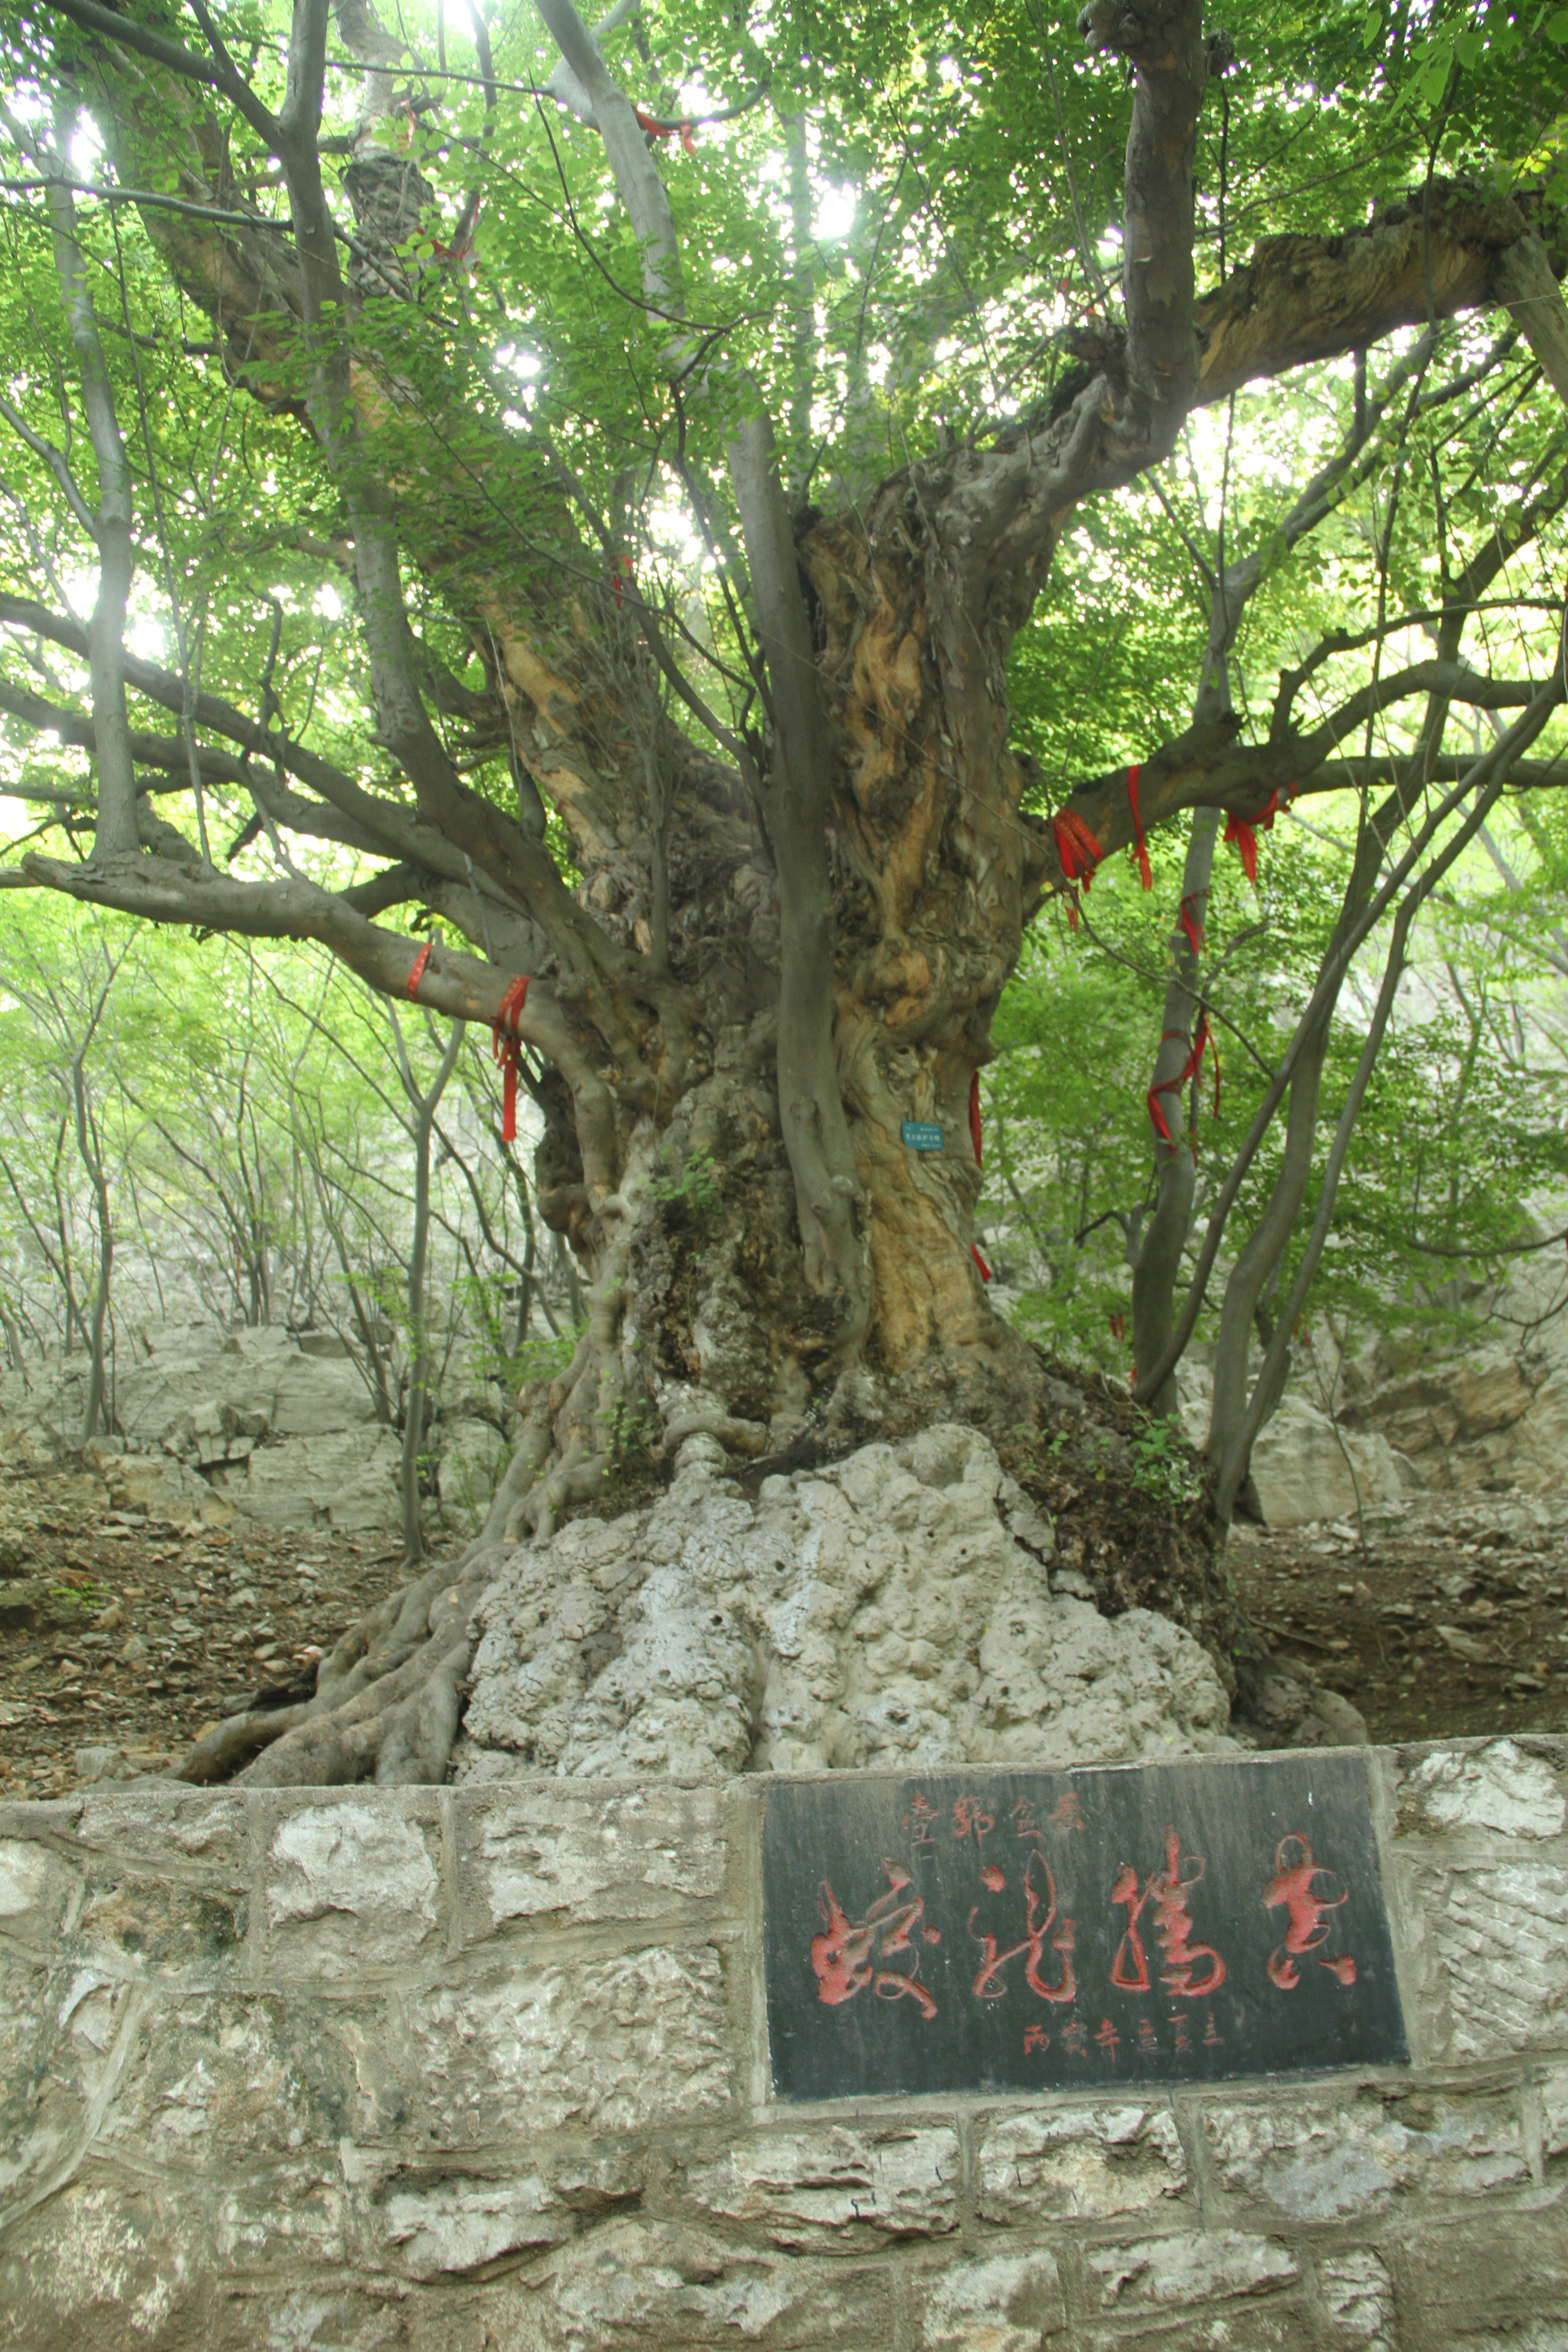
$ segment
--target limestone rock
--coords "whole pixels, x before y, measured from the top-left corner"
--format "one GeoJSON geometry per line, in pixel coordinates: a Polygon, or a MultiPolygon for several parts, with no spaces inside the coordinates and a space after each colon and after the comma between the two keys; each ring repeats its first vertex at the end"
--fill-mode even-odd
{"type": "Polygon", "coordinates": [[[1401,1790],[1402,1804],[1414,1804],[1437,1827],[1489,1830],[1510,1837],[1552,1838],[1562,1832],[1567,1809],[1554,1774],[1543,1760],[1522,1753],[1511,1740],[1502,1739],[1476,1753],[1435,1752],[1423,1759],[1406,1779],[1401,1790]]]}
{"type": "Polygon", "coordinates": [[[1264,1427],[1253,1447],[1249,1485],[1258,1515],[1268,1526],[1285,1526],[1354,1515],[1357,1510],[1399,1504],[1405,1490],[1399,1465],[1388,1438],[1380,1432],[1337,1431],[1327,1417],[1292,1400],[1264,1427]]]}
{"type": "Polygon", "coordinates": [[[344,1534],[378,1529],[395,1524],[398,1507],[396,1483],[400,1459],[397,1440],[388,1429],[374,1426],[257,1446],[244,1465],[217,1472],[214,1484],[241,1511],[277,1526],[310,1527],[323,1522],[344,1534]]]}
{"type": "Polygon", "coordinates": [[[133,1450],[163,1445],[172,1434],[177,1442],[199,1415],[205,1431],[258,1435],[268,1427],[281,1435],[320,1435],[354,1429],[374,1422],[374,1409],[368,1390],[351,1363],[301,1354],[280,1328],[265,1327],[231,1334],[215,1353],[210,1344],[163,1349],[120,1375],[116,1386],[116,1412],[127,1442],[133,1450]]]}
{"type": "Polygon", "coordinates": [[[651,1507],[611,1520],[574,1520],[544,1546],[516,1550],[483,1599],[458,1778],[490,1779],[498,1767],[609,1778],[656,1771],[709,1779],[747,1769],[816,1770],[866,1766],[930,1769],[969,1762],[1050,1768],[1085,1760],[1131,1762],[1226,1748],[1227,1704],[1214,1664],[1184,1631],[1145,1610],[1105,1619],[1089,1602],[1052,1588],[1045,1560],[1051,1532],[975,1430],[942,1424],[898,1445],[873,1444],[826,1468],[766,1478],[754,1503],[723,1477],[723,1454],[708,1435],[687,1438],[670,1489],[651,1507]]]}
{"type": "Polygon", "coordinates": [[[101,1465],[115,1507],[138,1512],[178,1525],[231,1516],[226,1507],[216,1506],[211,1487],[190,1469],[168,1455],[124,1454],[104,1458],[101,1465]]]}

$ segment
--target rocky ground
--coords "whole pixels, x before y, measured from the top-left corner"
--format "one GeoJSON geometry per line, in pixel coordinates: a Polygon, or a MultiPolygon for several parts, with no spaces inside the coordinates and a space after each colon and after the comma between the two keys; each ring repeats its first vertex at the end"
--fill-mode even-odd
{"type": "MultiPolygon", "coordinates": [[[[0,1794],[48,1796],[96,1774],[164,1770],[207,1721],[235,1711],[257,1692],[308,1678],[314,1656],[402,1577],[400,1547],[386,1539],[268,1528],[245,1520],[195,1528],[115,1507],[100,1479],[69,1468],[21,1468],[0,1465],[0,1794]]],[[[1568,1722],[1568,1498],[1475,1494],[1413,1497],[1359,1529],[1349,1521],[1273,1531],[1239,1527],[1231,1555],[1241,1611],[1290,1671],[1352,1701],[1378,1741],[1564,1728],[1568,1722]]]]}
{"type": "Polygon", "coordinates": [[[0,1797],[47,1797],[90,1777],[166,1770],[209,1720],[234,1713],[258,1690],[284,1686],[310,1673],[315,1650],[323,1649],[402,1576],[402,1548],[387,1539],[271,1528],[248,1521],[194,1527],[111,1507],[109,1490],[97,1477],[69,1470],[28,1471],[0,1462],[0,1797]]]}
{"type": "Polygon", "coordinates": [[[1271,1531],[1239,1528],[1231,1556],[1243,1612],[1276,1655],[1352,1702],[1377,1742],[1568,1728],[1568,1496],[1449,1493],[1411,1497],[1360,1531],[1351,1520],[1271,1531]]]}

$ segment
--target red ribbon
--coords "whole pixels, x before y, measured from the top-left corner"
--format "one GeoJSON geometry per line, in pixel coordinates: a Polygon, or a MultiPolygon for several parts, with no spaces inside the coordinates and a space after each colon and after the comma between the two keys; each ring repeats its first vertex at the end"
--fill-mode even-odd
{"type": "Polygon", "coordinates": [[[1253,824],[1232,814],[1227,820],[1223,837],[1225,845],[1236,845],[1243,869],[1249,883],[1256,887],[1258,872],[1258,845],[1253,824]]]}
{"type": "Polygon", "coordinates": [[[467,259],[473,250],[474,239],[480,207],[477,203],[469,226],[448,246],[437,239],[432,239],[434,254],[440,259],[450,264],[458,264],[467,259]]]}
{"type": "Polygon", "coordinates": [[[514,980],[506,992],[492,1026],[492,1054],[503,1070],[503,1100],[502,1139],[509,1144],[515,1140],[517,1080],[521,1056],[517,1027],[525,1002],[530,979],[525,976],[514,980]]]}
{"type": "Polygon", "coordinates": [[[1131,765],[1127,772],[1127,787],[1135,838],[1131,851],[1140,869],[1142,887],[1146,892],[1152,889],[1152,882],[1150,860],[1139,812],[1138,783],[1141,770],[1138,765],[1131,765]]]}
{"type": "MultiPolygon", "coordinates": [[[[978,1070],[973,1072],[969,1101],[969,1128],[977,1168],[982,1166],[982,1126],[978,1070]]],[[[992,1272],[975,1244],[972,1241],[971,1253],[984,1283],[991,1282],[992,1272]]]]}
{"type": "Polygon", "coordinates": [[[1183,896],[1180,903],[1178,921],[1187,939],[1194,959],[1201,957],[1203,947],[1203,929],[1195,911],[1195,893],[1183,896]]]}
{"type": "Polygon", "coordinates": [[[628,581],[633,577],[633,564],[629,556],[623,554],[619,560],[619,572],[612,566],[611,582],[615,607],[618,611],[622,608],[623,597],[622,572],[628,581]]]}
{"type": "Polygon", "coordinates": [[[1078,881],[1081,874],[1086,888],[1090,885],[1093,873],[1103,855],[1100,845],[1084,820],[1069,808],[1065,808],[1052,816],[1053,832],[1064,877],[1069,883],[1078,881]]]}
{"type": "MultiPolygon", "coordinates": [[[[1100,844],[1084,821],[1068,807],[1057,813],[1052,819],[1053,833],[1064,877],[1070,886],[1081,877],[1086,889],[1090,886],[1094,870],[1103,855],[1100,844]]],[[[1069,928],[1077,933],[1079,912],[1075,895],[1069,895],[1068,908],[1069,928]]]]}
{"type": "Polygon", "coordinates": [[[1279,788],[1272,790],[1264,809],[1256,819],[1249,821],[1232,815],[1228,817],[1223,838],[1225,844],[1236,844],[1247,881],[1256,887],[1258,870],[1258,852],[1257,831],[1272,829],[1275,815],[1294,795],[1295,787],[1293,783],[1288,790],[1286,803],[1281,803],[1279,788]]]}
{"type": "Polygon", "coordinates": [[[416,996],[418,985],[427,965],[432,951],[432,942],[427,940],[421,948],[410,969],[405,984],[406,996],[412,1001],[416,996]]]}
{"type": "Polygon", "coordinates": [[[637,121],[645,131],[662,142],[667,142],[679,131],[682,150],[689,155],[695,153],[694,121],[686,118],[678,122],[662,123],[639,109],[634,109],[637,121]]]}
{"type": "MultiPolygon", "coordinates": [[[[1180,1091],[1189,1080],[1200,1075],[1205,1051],[1213,1045],[1215,1059],[1215,1115],[1218,1113],[1220,1096],[1220,1074],[1218,1051],[1205,1010],[1201,1015],[1185,1063],[1176,1075],[1153,1084],[1145,1095],[1150,1118],[1165,1144],[1173,1150],[1176,1145],[1158,1096],[1166,1091],[1180,1091]]],[[[1163,1032],[1162,1044],[1185,1038],[1186,1032],[1179,1030],[1163,1032]]]]}

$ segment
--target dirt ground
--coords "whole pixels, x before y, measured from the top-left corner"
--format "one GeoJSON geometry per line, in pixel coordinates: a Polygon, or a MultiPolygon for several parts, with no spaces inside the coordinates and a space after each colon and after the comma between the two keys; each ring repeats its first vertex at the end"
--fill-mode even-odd
{"type": "Polygon", "coordinates": [[[1398,1516],[1367,1527],[1365,1546],[1352,1522],[1271,1532],[1238,1527],[1231,1549],[1232,1569],[1243,1612],[1278,1657],[1346,1697],[1363,1713],[1374,1742],[1565,1728],[1568,1715],[1568,1495],[1543,1501],[1519,1495],[1466,1494],[1414,1496],[1398,1516]]]}
{"type": "MultiPolygon", "coordinates": [[[[256,1693],[309,1680],[315,1656],[403,1576],[399,1545],[261,1528],[250,1520],[194,1529],[114,1509],[98,1479],[63,1470],[37,1475],[0,1464],[0,1796],[52,1796],[100,1773],[166,1771],[205,1724],[237,1710],[256,1693]]],[[[1353,1702],[1377,1741],[1562,1728],[1568,1725],[1568,1498],[1471,1496],[1415,1497],[1403,1512],[1361,1532],[1348,1522],[1275,1532],[1239,1527],[1230,1554],[1240,1609],[1280,1660],[1353,1702]]]]}
{"type": "Polygon", "coordinates": [[[253,1519],[194,1529],[113,1508],[97,1478],[62,1472],[35,1477],[0,1463],[0,1797],[53,1796],[96,1774],[106,1760],[78,1754],[94,1748],[119,1748],[113,1774],[166,1771],[207,1722],[236,1712],[256,1693],[310,1676],[314,1658],[403,1576],[401,1544],[260,1528],[253,1519]]]}

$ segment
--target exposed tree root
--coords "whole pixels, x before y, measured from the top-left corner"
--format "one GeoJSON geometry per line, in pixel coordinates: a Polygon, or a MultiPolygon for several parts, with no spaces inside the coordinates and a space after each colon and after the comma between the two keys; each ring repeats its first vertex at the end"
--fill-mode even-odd
{"type": "MultiPolygon", "coordinates": [[[[1084,1572],[1107,1614],[1142,1605],[1176,1619],[1207,1648],[1233,1692],[1241,1635],[1205,1500],[1196,1490],[1178,1507],[1142,1490],[1134,1444],[1144,1416],[1098,1383],[1052,1368],[1001,1326],[995,1349],[935,1353],[905,1375],[877,1377],[862,1366],[840,1374],[784,1449],[767,1449],[762,1423],[731,1414],[721,1400],[680,1384],[667,1390],[660,1454],[667,1465],[690,1436],[714,1437],[726,1449],[741,1490],[753,1492],[770,1474],[809,1468],[877,1441],[897,1441],[941,1422],[960,1420],[986,1433],[1018,1481],[1047,1505],[1056,1522],[1059,1559],[1084,1572]]],[[[535,1395],[486,1527],[458,1564],[428,1570],[369,1613],[321,1664],[314,1696],[300,1704],[255,1708],[217,1727],[194,1747],[178,1777],[201,1783],[235,1777],[259,1785],[438,1783],[447,1777],[472,1658],[476,1607],[518,1543],[545,1547],[563,1517],[595,1500],[608,1516],[635,1500],[606,1470],[610,1453],[596,1449],[606,1380],[622,1380],[622,1316],[599,1313],[605,1285],[569,1370],[535,1395]]]]}

